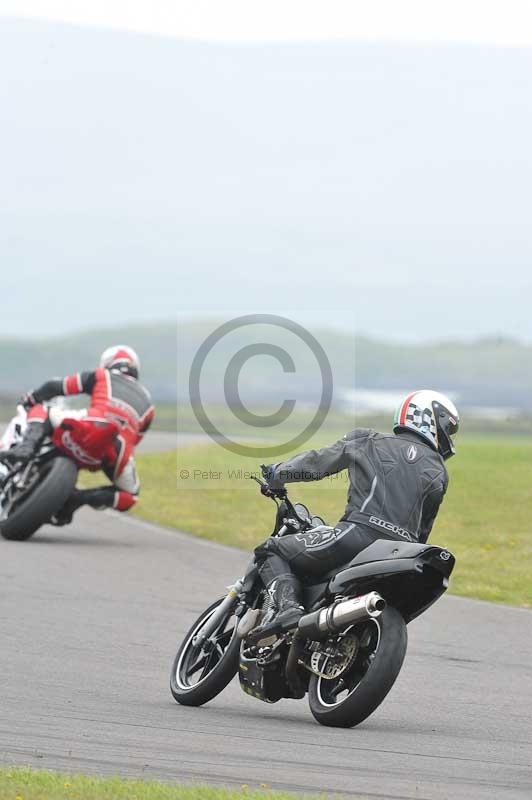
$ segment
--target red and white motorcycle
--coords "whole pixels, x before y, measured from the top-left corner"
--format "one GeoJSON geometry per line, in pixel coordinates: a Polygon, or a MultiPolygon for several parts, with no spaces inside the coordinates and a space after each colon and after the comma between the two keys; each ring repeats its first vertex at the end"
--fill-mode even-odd
{"type": "MultiPolygon", "coordinates": [[[[112,423],[103,424],[101,428],[89,427],[84,423],[85,412],[68,410],[54,406],[50,411],[51,418],[55,417],[53,432],[44,440],[35,454],[28,462],[11,464],[0,462],[0,535],[6,539],[26,541],[43,525],[54,521],[54,517],[60,512],[75,488],[79,469],[100,470],[102,462],[102,454],[112,447],[118,431],[118,426],[112,423]]],[[[8,425],[0,441],[0,450],[9,449],[22,440],[27,424],[27,412],[23,406],[19,405],[15,416],[8,425]]]]}

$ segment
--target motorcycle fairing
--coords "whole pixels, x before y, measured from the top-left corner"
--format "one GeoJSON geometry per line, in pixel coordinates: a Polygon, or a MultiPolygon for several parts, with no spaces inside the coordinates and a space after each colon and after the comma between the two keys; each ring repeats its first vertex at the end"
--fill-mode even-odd
{"type": "Polygon", "coordinates": [[[66,417],[53,432],[52,441],[56,447],[71,458],[80,467],[91,470],[97,470],[101,468],[102,463],[107,460],[112,463],[116,455],[114,448],[114,443],[119,432],[118,424],[104,420],[100,422],[87,418],[79,419],[66,417]]]}
{"type": "Polygon", "coordinates": [[[434,548],[434,546],[412,542],[405,542],[396,540],[384,539],[378,539],[361,551],[353,558],[349,564],[351,566],[384,560],[398,558],[406,558],[415,557],[426,551],[434,548]]]}
{"type": "Polygon", "coordinates": [[[329,581],[328,590],[331,595],[361,593],[368,587],[380,592],[386,601],[398,609],[408,622],[420,614],[443,594],[448,586],[448,580],[456,560],[450,552],[437,546],[398,542],[394,540],[377,540],[358,554],[347,567],[340,571],[329,581]]]}

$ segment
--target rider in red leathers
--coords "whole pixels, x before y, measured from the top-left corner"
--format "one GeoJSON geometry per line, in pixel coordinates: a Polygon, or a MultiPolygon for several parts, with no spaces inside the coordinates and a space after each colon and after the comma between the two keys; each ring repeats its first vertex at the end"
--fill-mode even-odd
{"type": "Polygon", "coordinates": [[[102,469],[113,484],[91,489],[75,490],[65,505],[52,521],[59,525],[70,523],[74,512],[84,504],[96,508],[113,508],[125,512],[135,503],[140,487],[134,460],[134,449],[150,426],[154,416],[154,410],[149,392],[138,380],[139,358],[132,348],[120,345],[105,349],[97,369],[50,380],[24,397],[23,403],[28,410],[26,431],[20,444],[0,454],[0,460],[11,462],[25,462],[32,458],[46,436],[51,437],[55,444],[72,457],[79,466],[92,470],[102,469]],[[91,395],[88,410],[76,411],[53,407],[48,408],[43,404],[55,397],[82,394],[91,395]]]}

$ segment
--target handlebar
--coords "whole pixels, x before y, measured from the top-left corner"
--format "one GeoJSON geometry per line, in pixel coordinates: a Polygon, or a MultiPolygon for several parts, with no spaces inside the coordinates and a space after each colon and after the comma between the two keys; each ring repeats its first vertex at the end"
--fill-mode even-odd
{"type": "MultiPolygon", "coordinates": [[[[273,499],[279,507],[279,501],[285,504],[286,507],[289,514],[297,519],[301,522],[305,522],[299,516],[293,504],[288,497],[287,489],[284,487],[279,490],[272,489],[267,481],[261,479],[254,475],[251,475],[250,478],[259,484],[263,496],[273,499]]],[[[264,473],[264,467],[262,464],[262,469],[264,473]]]]}
{"type": "MultiPolygon", "coordinates": [[[[312,522],[311,516],[300,516],[297,509],[288,497],[287,489],[283,486],[281,490],[272,489],[267,480],[262,480],[255,475],[249,475],[250,479],[254,480],[260,486],[261,494],[275,501],[279,513],[284,506],[283,514],[284,522],[283,530],[286,530],[286,525],[289,524],[293,527],[295,521],[303,526],[310,527],[312,522]]],[[[261,465],[263,475],[265,471],[264,465],[261,465]]],[[[296,527],[296,530],[300,529],[296,527]]]]}
{"type": "Polygon", "coordinates": [[[262,480],[253,474],[250,478],[251,479],[258,483],[261,488],[261,492],[264,496],[269,497],[273,499],[278,499],[285,500],[289,502],[287,496],[287,492],[285,488],[281,490],[276,491],[271,488],[267,481],[262,480]]]}

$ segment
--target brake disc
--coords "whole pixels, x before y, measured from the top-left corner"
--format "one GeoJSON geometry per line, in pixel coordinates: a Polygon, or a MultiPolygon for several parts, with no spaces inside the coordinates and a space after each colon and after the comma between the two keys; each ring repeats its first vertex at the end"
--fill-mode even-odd
{"type": "Polygon", "coordinates": [[[310,668],[313,673],[326,680],[332,680],[337,678],[350,668],[357,656],[359,649],[359,639],[354,633],[350,633],[334,642],[335,654],[331,655],[322,651],[317,651],[312,654],[310,661],[310,668]]]}

